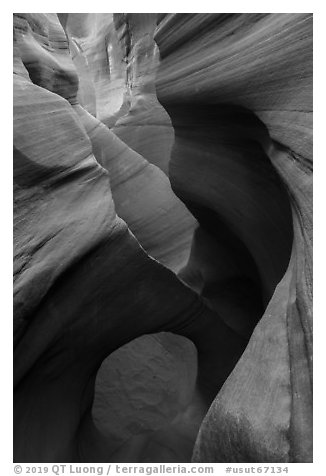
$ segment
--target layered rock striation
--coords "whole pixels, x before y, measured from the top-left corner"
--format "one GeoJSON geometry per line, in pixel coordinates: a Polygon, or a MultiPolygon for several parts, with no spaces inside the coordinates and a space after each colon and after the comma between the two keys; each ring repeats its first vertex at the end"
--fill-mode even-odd
{"type": "MultiPolygon", "coordinates": [[[[158,97],[170,115],[175,133],[175,141],[170,164],[170,176],[172,187],[205,228],[213,234],[219,235],[215,222],[227,227],[245,246],[254,266],[244,265],[244,272],[252,271],[260,283],[265,312],[258,324],[240,361],[213,403],[201,427],[194,451],[194,461],[231,462],[249,461],[296,462],[310,461],[312,457],[312,344],[312,221],[312,14],[247,14],[185,15],[166,15],[155,36],[162,58],[157,82],[158,97]]],[[[210,285],[215,285],[214,304],[219,305],[220,283],[214,275],[210,285]]],[[[205,289],[208,280],[204,281],[203,293],[211,300],[211,289],[205,289]]]]}
{"type": "Polygon", "coordinates": [[[304,14],[36,14],[14,14],[14,459],[18,462],[164,462],[309,462],[312,458],[312,15],[304,14]]]}

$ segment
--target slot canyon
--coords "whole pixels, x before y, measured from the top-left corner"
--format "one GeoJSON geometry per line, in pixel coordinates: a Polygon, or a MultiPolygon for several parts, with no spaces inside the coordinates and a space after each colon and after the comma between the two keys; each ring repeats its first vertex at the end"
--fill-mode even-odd
{"type": "Polygon", "coordinates": [[[172,14],[140,13],[14,13],[13,50],[14,300],[14,462],[237,463],[279,463],[312,462],[312,61],[313,14],[302,13],[180,13],[172,14]]]}

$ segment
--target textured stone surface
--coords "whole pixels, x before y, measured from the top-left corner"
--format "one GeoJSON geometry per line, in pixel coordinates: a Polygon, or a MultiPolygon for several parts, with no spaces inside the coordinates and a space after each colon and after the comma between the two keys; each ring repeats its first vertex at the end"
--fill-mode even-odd
{"type": "Polygon", "coordinates": [[[53,462],[85,461],[164,462],[309,462],[312,457],[312,15],[308,14],[15,14],[14,24],[14,461],[53,462]]]}
{"type": "Polygon", "coordinates": [[[155,438],[156,433],[172,421],[188,407],[191,401],[195,386],[197,362],[195,349],[191,342],[174,335],[162,333],[157,335],[145,336],[137,339],[113,353],[102,365],[98,373],[97,380],[98,384],[93,409],[94,421],[98,429],[105,435],[110,435],[110,451],[124,445],[124,451],[132,446],[138,435],[145,435],[144,441],[155,438]]]}
{"type": "Polygon", "coordinates": [[[130,228],[146,251],[152,256],[166,266],[177,272],[187,263],[189,255],[193,229],[197,222],[178,198],[173,193],[168,179],[162,171],[131,149],[102,123],[90,115],[81,106],[74,106],[91,141],[93,152],[99,163],[109,172],[111,189],[117,212],[128,224],[130,228]]]}
{"type": "MultiPolygon", "coordinates": [[[[199,359],[199,386],[203,391],[208,384],[211,393],[219,389],[244,348],[244,341],[223,324],[219,317],[208,310],[195,293],[181,283],[173,273],[147,255],[123,220],[117,216],[110,186],[109,173],[96,161],[97,143],[94,148],[76,112],[78,80],[69,53],[65,34],[55,14],[23,14],[15,17],[14,80],[14,172],[15,212],[14,342],[15,394],[14,443],[15,461],[110,461],[110,435],[102,436],[92,422],[91,413],[96,373],[104,359],[116,349],[142,335],[165,330],[175,332],[191,339],[202,353],[199,359]],[[212,359],[216,372],[212,379],[209,371],[212,359]],[[218,353],[222,359],[211,358],[218,353]]],[[[158,367],[164,364],[166,357],[162,346],[158,367]]],[[[167,180],[164,174],[158,171],[167,194],[167,180]]],[[[191,374],[185,388],[190,388],[195,375],[191,374]]],[[[157,208],[157,219],[160,214],[160,205],[155,201],[152,205],[157,208]]],[[[194,361],[191,352],[188,361],[194,361]]]]}
{"type": "Polygon", "coordinates": [[[150,162],[156,165],[168,174],[169,161],[174,137],[173,130],[169,116],[159,102],[157,101],[155,83],[156,74],[159,63],[159,51],[154,40],[154,35],[157,18],[157,14],[128,14],[124,16],[115,13],[115,20],[119,37],[123,40],[125,47],[125,54],[128,64],[128,71],[127,82],[129,89],[130,104],[128,113],[118,119],[114,126],[113,131],[131,147],[142,155],[150,162]]]}
{"type": "Polygon", "coordinates": [[[209,410],[199,433],[194,454],[194,461],[236,462],[247,461],[312,461],[311,335],[312,317],[311,235],[312,197],[312,14],[250,14],[167,15],[158,29],[156,36],[162,59],[157,85],[158,97],[170,115],[175,131],[175,143],[170,166],[172,185],[178,196],[193,207],[199,222],[205,223],[207,209],[213,210],[245,244],[255,263],[260,279],[267,308],[255,331],[243,356],[209,410]],[[289,223],[291,215],[293,223],[293,244],[289,223]],[[290,213],[284,189],[289,194],[291,209],[290,213]],[[282,187],[273,170],[277,172],[286,188],[282,187]],[[292,256],[288,266],[288,259],[292,243],[292,256]]]}
{"type": "Polygon", "coordinates": [[[72,14],[59,14],[59,18],[68,36],[70,48],[72,49],[72,58],[81,82],[79,89],[79,102],[89,112],[97,116],[99,120],[105,121],[118,112],[123,102],[124,82],[126,66],[123,60],[123,52],[119,44],[116,32],[114,27],[112,14],[85,13],[74,13],[72,14]],[[86,93],[92,100],[85,98],[86,93]],[[85,83],[88,78],[88,84],[85,83]]]}

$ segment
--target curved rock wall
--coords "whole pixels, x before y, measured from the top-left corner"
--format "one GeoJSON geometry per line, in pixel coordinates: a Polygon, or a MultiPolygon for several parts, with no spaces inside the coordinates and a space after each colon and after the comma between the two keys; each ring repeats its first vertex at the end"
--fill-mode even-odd
{"type": "Polygon", "coordinates": [[[67,34],[73,61],[81,81],[79,89],[79,101],[84,108],[102,121],[108,121],[110,117],[119,111],[123,101],[126,70],[126,65],[123,59],[123,51],[119,44],[113,21],[113,14],[83,13],[74,13],[70,14],[59,14],[59,19],[67,34]],[[89,95],[91,99],[86,100],[89,95]]]}
{"type": "Polygon", "coordinates": [[[312,276],[311,53],[312,33],[311,14],[15,14],[14,19],[14,404],[14,461],[63,462],[91,461],[162,462],[256,462],[310,461],[312,457],[311,364],[312,276]]]}
{"type": "Polygon", "coordinates": [[[224,222],[245,245],[253,260],[262,285],[264,299],[268,306],[254,333],[242,358],[214,401],[201,427],[194,452],[194,461],[230,462],[255,461],[283,462],[294,461],[312,461],[312,389],[311,384],[312,288],[311,223],[312,209],[312,14],[172,14],[166,16],[158,28],[155,38],[159,46],[162,60],[157,81],[158,98],[170,115],[175,132],[175,142],[170,165],[171,183],[177,195],[192,209],[202,226],[208,229],[207,212],[224,222]],[[290,221],[292,215],[293,241],[290,221]]]}

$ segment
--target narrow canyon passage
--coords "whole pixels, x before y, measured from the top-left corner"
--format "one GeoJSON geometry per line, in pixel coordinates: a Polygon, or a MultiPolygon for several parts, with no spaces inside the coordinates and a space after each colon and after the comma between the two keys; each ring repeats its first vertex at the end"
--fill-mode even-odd
{"type": "Polygon", "coordinates": [[[267,462],[310,461],[311,457],[311,162],[307,114],[299,115],[297,101],[302,100],[302,111],[309,110],[310,15],[306,14],[14,14],[14,460],[18,462],[267,462]],[[301,67],[293,59],[300,45],[301,67]]]}
{"type": "MultiPolygon", "coordinates": [[[[200,225],[194,232],[189,262],[177,275],[201,296],[208,307],[217,313],[228,326],[245,339],[249,338],[289,263],[292,244],[292,217],[288,194],[259,143],[267,144],[270,140],[263,124],[247,111],[221,106],[216,114],[205,114],[206,122],[198,121],[198,112],[195,116],[197,128],[193,127],[189,120],[190,114],[183,111],[187,120],[182,121],[181,133],[175,126],[176,139],[170,166],[170,176],[176,191],[196,218],[200,225]],[[233,221],[238,226],[237,230],[249,239],[249,250],[231,227],[233,221]],[[255,161],[251,177],[244,168],[247,160],[255,161]],[[240,228],[233,218],[232,214],[244,214],[244,220],[240,228]],[[178,171],[186,186],[190,184],[188,196],[181,183],[178,190],[178,171]],[[212,179],[211,189],[220,195],[211,199],[206,195],[212,179]],[[190,147],[178,148],[179,142],[183,137],[185,142],[191,138],[190,147]],[[252,228],[244,229],[244,224],[249,222],[257,223],[254,236],[252,228]],[[188,166],[182,169],[182,159],[185,155],[188,166]],[[207,158],[208,173],[204,170],[203,158],[207,158]],[[201,174],[206,178],[206,187],[201,186],[201,174]],[[214,176],[214,168],[217,162],[220,166],[214,176]],[[201,164],[196,168],[196,153],[201,164]],[[191,153],[195,166],[190,167],[191,153]],[[198,131],[198,122],[202,127],[202,131],[198,131]],[[247,202],[253,202],[251,209],[247,202]],[[260,192],[264,189],[264,199],[260,192]],[[219,217],[224,214],[225,220],[219,217]],[[238,132],[235,126],[238,122],[238,132]]],[[[193,399],[189,402],[192,389],[183,388],[187,381],[173,381],[176,393],[187,392],[185,410],[179,412],[163,430],[152,430],[131,438],[121,446],[120,451],[114,453],[114,461],[121,457],[124,462],[127,450],[130,463],[140,456],[142,461],[161,461],[162,457],[169,461],[181,462],[190,457],[194,439],[212,396],[205,403],[202,387],[200,396],[196,390],[193,399]]],[[[102,414],[109,405],[109,399],[101,389],[100,383],[106,382],[106,392],[110,392],[110,379],[118,378],[121,386],[129,387],[133,372],[146,372],[146,362],[139,368],[131,361],[127,364],[119,363],[125,374],[121,376],[113,371],[114,359],[119,360],[119,350],[103,364],[100,374],[97,397],[93,411],[98,426],[103,429],[103,433],[108,432],[109,422],[105,425],[102,414]]],[[[125,348],[123,356],[137,354],[137,342],[125,348]]],[[[144,415],[146,406],[146,397],[150,400],[150,392],[139,391],[143,396],[144,415]]],[[[168,337],[158,336],[167,347],[168,337]]],[[[189,365],[190,370],[194,379],[197,370],[189,365]]],[[[124,418],[118,403],[114,409],[124,418]]],[[[126,399],[126,409],[134,405],[126,399]]],[[[213,362],[211,362],[209,372],[213,372],[213,362]]],[[[187,349],[190,360],[191,349],[187,349]]],[[[110,415],[114,418],[113,409],[110,415]]],[[[119,386],[114,391],[119,392],[119,386]]]]}

